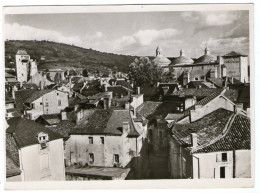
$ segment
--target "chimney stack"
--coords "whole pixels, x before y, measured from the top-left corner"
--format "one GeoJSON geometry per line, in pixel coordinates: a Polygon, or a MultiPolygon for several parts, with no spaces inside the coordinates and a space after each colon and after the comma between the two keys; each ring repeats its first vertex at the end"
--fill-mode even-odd
{"type": "Polygon", "coordinates": [[[105,95],[104,98],[103,103],[104,101],[104,109],[110,109],[111,105],[111,96],[109,95],[105,95]]]}
{"type": "Polygon", "coordinates": [[[123,122],[123,134],[128,135],[130,131],[130,127],[129,122],[123,122]]]}
{"type": "Polygon", "coordinates": [[[191,133],[191,144],[193,148],[196,148],[198,144],[197,142],[198,138],[197,140],[197,134],[195,133],[191,133]]]}
{"type": "Polygon", "coordinates": [[[127,102],[125,104],[125,109],[128,110],[130,109],[130,104],[131,103],[127,102]]]}
{"type": "Polygon", "coordinates": [[[234,77],[231,77],[231,83],[234,84],[234,77]]]}
{"type": "Polygon", "coordinates": [[[67,120],[67,112],[65,111],[61,111],[61,120],[67,120]]]}
{"type": "Polygon", "coordinates": [[[139,96],[140,92],[140,87],[137,87],[137,93],[139,96]]]}
{"type": "Polygon", "coordinates": [[[234,113],[235,113],[239,114],[243,109],[243,103],[238,103],[240,104],[236,104],[234,107],[234,113]]]}
{"type": "Polygon", "coordinates": [[[169,90],[169,86],[165,86],[167,87],[162,87],[164,95],[166,95],[169,90]]]}

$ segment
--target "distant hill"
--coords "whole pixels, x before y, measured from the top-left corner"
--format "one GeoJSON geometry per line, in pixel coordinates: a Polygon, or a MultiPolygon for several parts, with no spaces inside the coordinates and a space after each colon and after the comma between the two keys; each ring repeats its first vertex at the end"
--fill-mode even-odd
{"type": "Polygon", "coordinates": [[[39,69],[48,68],[64,68],[69,67],[82,68],[86,68],[90,70],[101,69],[108,69],[106,68],[114,69],[116,66],[118,70],[123,72],[127,72],[129,64],[133,62],[136,56],[123,55],[119,55],[115,54],[102,52],[90,49],[83,48],[72,45],[47,41],[26,41],[10,40],[5,42],[5,55],[6,67],[14,67],[15,57],[17,50],[22,49],[26,50],[29,55],[34,59],[40,62],[39,69]],[[39,60],[43,55],[46,59],[45,62],[39,60]]]}

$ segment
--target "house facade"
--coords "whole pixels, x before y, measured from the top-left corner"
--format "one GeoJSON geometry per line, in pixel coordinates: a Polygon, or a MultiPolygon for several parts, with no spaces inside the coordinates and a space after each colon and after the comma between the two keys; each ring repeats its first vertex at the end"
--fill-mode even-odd
{"type": "Polygon", "coordinates": [[[69,106],[68,101],[68,93],[63,92],[56,90],[35,90],[35,92],[33,92],[31,96],[24,101],[25,109],[25,113],[31,120],[35,120],[37,118],[41,115],[51,114],[55,114],[59,113],[64,109],[69,106]]]}
{"type": "Polygon", "coordinates": [[[62,136],[49,130],[33,121],[18,117],[20,118],[12,118],[8,120],[9,126],[6,131],[6,145],[7,151],[12,158],[15,161],[21,172],[20,177],[22,181],[60,181],[65,180],[64,153],[63,139],[62,136]]]}

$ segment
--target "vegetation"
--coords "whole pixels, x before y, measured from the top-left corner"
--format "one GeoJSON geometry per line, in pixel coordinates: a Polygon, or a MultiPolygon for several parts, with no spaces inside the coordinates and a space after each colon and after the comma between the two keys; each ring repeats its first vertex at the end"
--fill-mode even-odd
{"type": "Polygon", "coordinates": [[[158,82],[167,82],[173,79],[173,71],[171,70],[168,72],[164,72],[163,68],[162,68],[154,63],[153,61],[152,63],[148,57],[141,57],[138,61],[137,57],[129,66],[129,76],[130,80],[134,81],[136,86],[151,85],[153,85],[157,83],[158,82]]]}
{"type": "Polygon", "coordinates": [[[26,50],[29,55],[34,59],[38,61],[40,65],[39,68],[66,68],[70,67],[79,68],[87,68],[89,72],[94,71],[98,69],[101,71],[105,71],[109,68],[110,69],[115,69],[115,67],[120,71],[127,73],[129,64],[134,60],[135,56],[124,55],[120,55],[109,53],[101,52],[94,50],[61,43],[59,43],[48,41],[26,41],[10,40],[5,42],[5,62],[6,67],[14,67],[15,57],[16,52],[20,49],[26,50]],[[40,60],[44,56],[46,60],[40,60]]]}

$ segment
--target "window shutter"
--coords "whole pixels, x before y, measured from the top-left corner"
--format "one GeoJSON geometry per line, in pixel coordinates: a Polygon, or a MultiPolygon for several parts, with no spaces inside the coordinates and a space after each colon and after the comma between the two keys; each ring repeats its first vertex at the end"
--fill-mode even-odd
{"type": "Polygon", "coordinates": [[[221,153],[217,153],[216,156],[216,162],[221,162],[221,156],[222,158],[221,153]]]}

